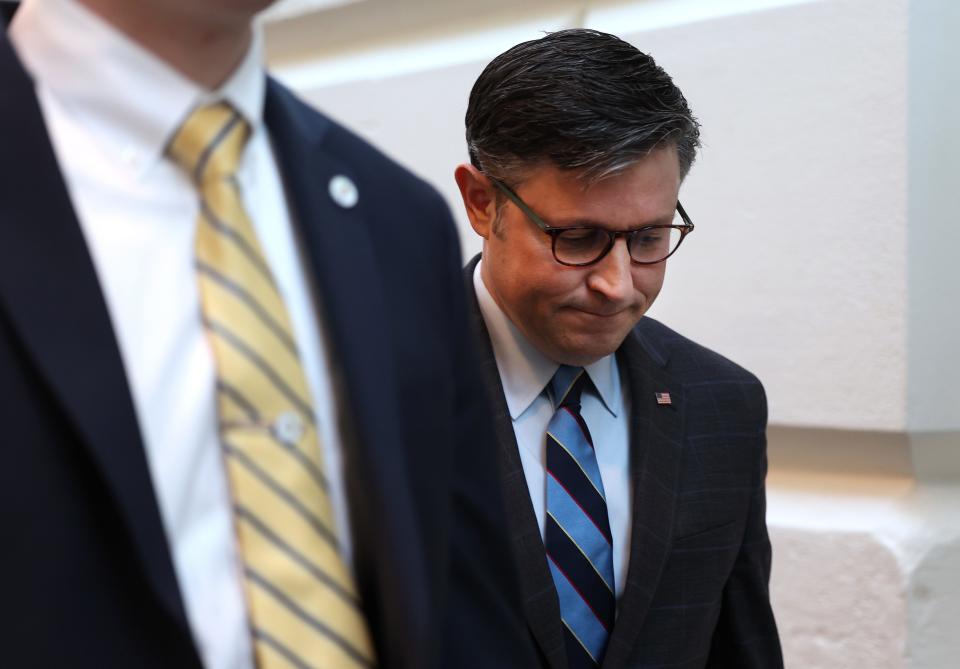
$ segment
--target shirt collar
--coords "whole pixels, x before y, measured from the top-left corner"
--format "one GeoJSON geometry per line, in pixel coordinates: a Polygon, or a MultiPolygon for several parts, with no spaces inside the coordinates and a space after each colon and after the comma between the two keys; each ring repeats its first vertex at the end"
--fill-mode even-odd
{"type": "MultiPolygon", "coordinates": [[[[473,272],[473,283],[481,313],[490,337],[507,404],[512,420],[516,420],[527,411],[544,390],[559,367],[559,363],[550,359],[533,346],[500,308],[489,292],[481,277],[482,258],[473,272]]],[[[616,400],[620,395],[620,380],[615,355],[611,354],[585,367],[586,372],[597,390],[603,405],[610,414],[616,418],[619,404],[616,400]]]]}
{"type": "Polygon", "coordinates": [[[229,102],[250,122],[252,133],[261,129],[266,82],[262,65],[262,37],[257,27],[246,56],[223,85],[212,92],[185,77],[104,20],[73,0],[26,0],[15,16],[9,31],[21,59],[33,78],[42,83],[70,117],[90,132],[109,154],[122,160],[138,176],[142,176],[161,160],[168,142],[183,121],[195,107],[222,99],[229,102]]]}

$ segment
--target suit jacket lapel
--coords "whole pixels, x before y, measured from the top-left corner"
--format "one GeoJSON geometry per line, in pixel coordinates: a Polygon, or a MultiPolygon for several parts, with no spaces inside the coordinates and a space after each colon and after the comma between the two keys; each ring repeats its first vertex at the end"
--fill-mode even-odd
{"type": "Polygon", "coordinates": [[[526,617],[532,633],[552,669],[567,669],[567,663],[558,598],[545,556],[545,550],[521,462],[511,417],[506,402],[496,361],[473,286],[473,272],[481,257],[477,256],[465,267],[468,301],[478,336],[478,356],[484,381],[489,391],[495,431],[499,448],[499,461],[506,503],[511,544],[520,579],[526,617]]]}
{"type": "Polygon", "coordinates": [[[393,659],[405,658],[396,666],[415,667],[425,663],[414,651],[428,646],[430,631],[428,591],[419,529],[406,486],[407,464],[399,437],[401,423],[397,414],[393,360],[383,340],[384,297],[365,212],[364,199],[377,195],[365,191],[347,156],[338,156],[328,140],[330,127],[274,81],[268,81],[265,115],[294,213],[316,281],[315,286],[323,315],[323,324],[332,349],[341,415],[340,428],[344,431],[347,481],[357,558],[358,579],[374,629],[380,629],[381,654],[393,659]],[[348,209],[336,203],[327,191],[331,178],[343,174],[358,185],[359,203],[348,209]]]}
{"type": "Polygon", "coordinates": [[[603,669],[620,669],[625,667],[649,609],[672,542],[673,522],[681,459],[683,400],[682,389],[671,381],[662,368],[665,362],[658,352],[650,348],[634,328],[618,351],[618,362],[626,372],[631,394],[631,472],[633,495],[631,549],[625,587],[619,602],[619,614],[604,657],[603,669]],[[671,405],[659,405],[654,397],[656,392],[669,392],[671,405]]]}
{"type": "Polygon", "coordinates": [[[4,34],[0,32],[0,127],[7,130],[0,158],[0,311],[6,315],[41,377],[92,457],[145,570],[149,582],[164,607],[188,635],[186,618],[150,477],[129,388],[108,313],[86,244],[63,181],[34,92],[34,85],[20,65],[4,34]]]}

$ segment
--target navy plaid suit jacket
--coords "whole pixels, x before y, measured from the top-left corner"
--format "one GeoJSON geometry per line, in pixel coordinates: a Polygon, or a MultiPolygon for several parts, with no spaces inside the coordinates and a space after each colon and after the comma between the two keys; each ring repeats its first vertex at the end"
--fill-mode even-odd
{"type": "MultiPolygon", "coordinates": [[[[767,590],[772,557],[765,521],[766,428],[767,410],[763,387],[755,376],[721,356],[685,338],[655,320],[643,317],[616,353],[631,389],[630,464],[634,490],[631,545],[627,579],[602,669],[779,669],[784,664],[767,590]],[[672,404],[659,406],[654,395],[669,391],[672,404]]],[[[466,266],[465,277],[479,339],[479,353],[492,404],[514,561],[519,574],[525,614],[543,669],[567,669],[557,596],[548,568],[490,340],[480,312],[471,280],[479,255],[466,266]]]]}

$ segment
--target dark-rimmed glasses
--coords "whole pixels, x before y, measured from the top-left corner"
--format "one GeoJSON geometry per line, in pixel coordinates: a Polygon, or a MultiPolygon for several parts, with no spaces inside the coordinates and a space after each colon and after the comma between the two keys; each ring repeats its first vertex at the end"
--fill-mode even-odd
{"type": "Polygon", "coordinates": [[[552,239],[552,250],[555,260],[562,265],[580,267],[597,263],[611,251],[618,237],[625,236],[630,257],[633,263],[648,265],[661,263],[675,253],[685,237],[695,228],[679,201],[675,210],[683,223],[668,225],[650,225],[630,230],[614,231],[594,226],[555,227],[548,224],[527,205],[509,186],[498,180],[488,177],[493,184],[502,192],[535,224],[552,239]]]}

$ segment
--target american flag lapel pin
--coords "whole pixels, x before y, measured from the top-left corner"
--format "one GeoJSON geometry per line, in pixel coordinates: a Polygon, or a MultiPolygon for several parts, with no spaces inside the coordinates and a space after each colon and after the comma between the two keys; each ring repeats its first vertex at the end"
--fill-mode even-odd
{"type": "Polygon", "coordinates": [[[658,405],[672,405],[672,400],[669,392],[655,392],[656,401],[658,405]]]}

